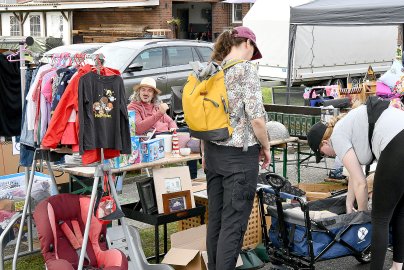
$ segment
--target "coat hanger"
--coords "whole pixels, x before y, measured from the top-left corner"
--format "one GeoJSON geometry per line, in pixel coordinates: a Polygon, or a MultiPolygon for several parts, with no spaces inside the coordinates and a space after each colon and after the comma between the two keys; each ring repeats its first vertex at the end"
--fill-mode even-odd
{"type": "Polygon", "coordinates": [[[19,50],[16,52],[7,56],[7,60],[10,62],[17,62],[24,61],[26,60],[17,59],[13,59],[13,57],[18,56],[19,56],[24,53],[24,54],[27,53],[32,56],[33,54],[34,56],[34,53],[28,49],[27,50],[25,46],[22,50],[19,50]]]}
{"type": "Polygon", "coordinates": [[[5,57],[6,56],[16,53],[13,51],[9,50],[2,53],[5,57]]]}
{"type": "Polygon", "coordinates": [[[96,59],[95,60],[95,65],[97,70],[97,74],[100,75],[102,67],[103,67],[104,55],[102,54],[95,54],[96,59]]]}

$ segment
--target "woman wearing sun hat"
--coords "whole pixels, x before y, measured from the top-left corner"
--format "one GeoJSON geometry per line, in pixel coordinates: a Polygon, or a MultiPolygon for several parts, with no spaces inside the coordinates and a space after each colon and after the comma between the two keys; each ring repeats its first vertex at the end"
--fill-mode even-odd
{"type": "Polygon", "coordinates": [[[169,107],[166,103],[160,102],[158,100],[158,95],[162,92],[156,88],[156,81],[150,77],[144,77],[140,84],[134,86],[134,92],[130,99],[132,100],[128,106],[128,110],[136,112],[136,134],[141,135],[152,129],[156,129],[156,133],[169,131],[177,128],[175,121],[169,117],[166,113],[169,107]]]}

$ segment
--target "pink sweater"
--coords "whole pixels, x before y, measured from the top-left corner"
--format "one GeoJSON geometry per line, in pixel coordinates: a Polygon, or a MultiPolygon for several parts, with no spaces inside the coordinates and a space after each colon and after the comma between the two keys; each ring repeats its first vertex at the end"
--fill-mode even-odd
{"type": "Polygon", "coordinates": [[[159,111],[158,107],[153,104],[144,103],[144,102],[133,101],[127,106],[128,110],[136,112],[136,134],[141,135],[145,133],[151,129],[156,128],[156,132],[163,132],[168,131],[172,128],[177,128],[176,123],[168,115],[164,113],[164,114],[159,111]]]}

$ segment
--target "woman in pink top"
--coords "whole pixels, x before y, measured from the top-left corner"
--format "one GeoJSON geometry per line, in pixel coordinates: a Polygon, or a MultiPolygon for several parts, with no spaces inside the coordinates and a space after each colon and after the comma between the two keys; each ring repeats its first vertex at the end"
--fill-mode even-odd
{"type": "Polygon", "coordinates": [[[156,82],[152,77],[147,77],[142,80],[140,84],[134,86],[134,93],[131,97],[132,100],[128,106],[128,110],[136,112],[136,134],[141,135],[152,129],[156,129],[155,133],[171,131],[178,128],[176,124],[166,113],[168,109],[168,104],[158,101],[158,95],[162,92],[156,88],[156,82]]]}

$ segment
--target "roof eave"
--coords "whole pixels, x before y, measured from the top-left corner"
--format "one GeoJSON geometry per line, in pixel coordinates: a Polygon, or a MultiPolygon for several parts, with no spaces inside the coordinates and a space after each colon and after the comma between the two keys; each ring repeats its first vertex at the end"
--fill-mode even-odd
{"type": "Polygon", "coordinates": [[[143,0],[141,1],[100,1],[78,2],[52,3],[40,3],[32,4],[34,3],[18,4],[0,4],[0,12],[29,11],[35,11],[39,10],[41,11],[64,10],[87,9],[113,8],[122,7],[126,7],[159,6],[159,0],[143,0]]]}

